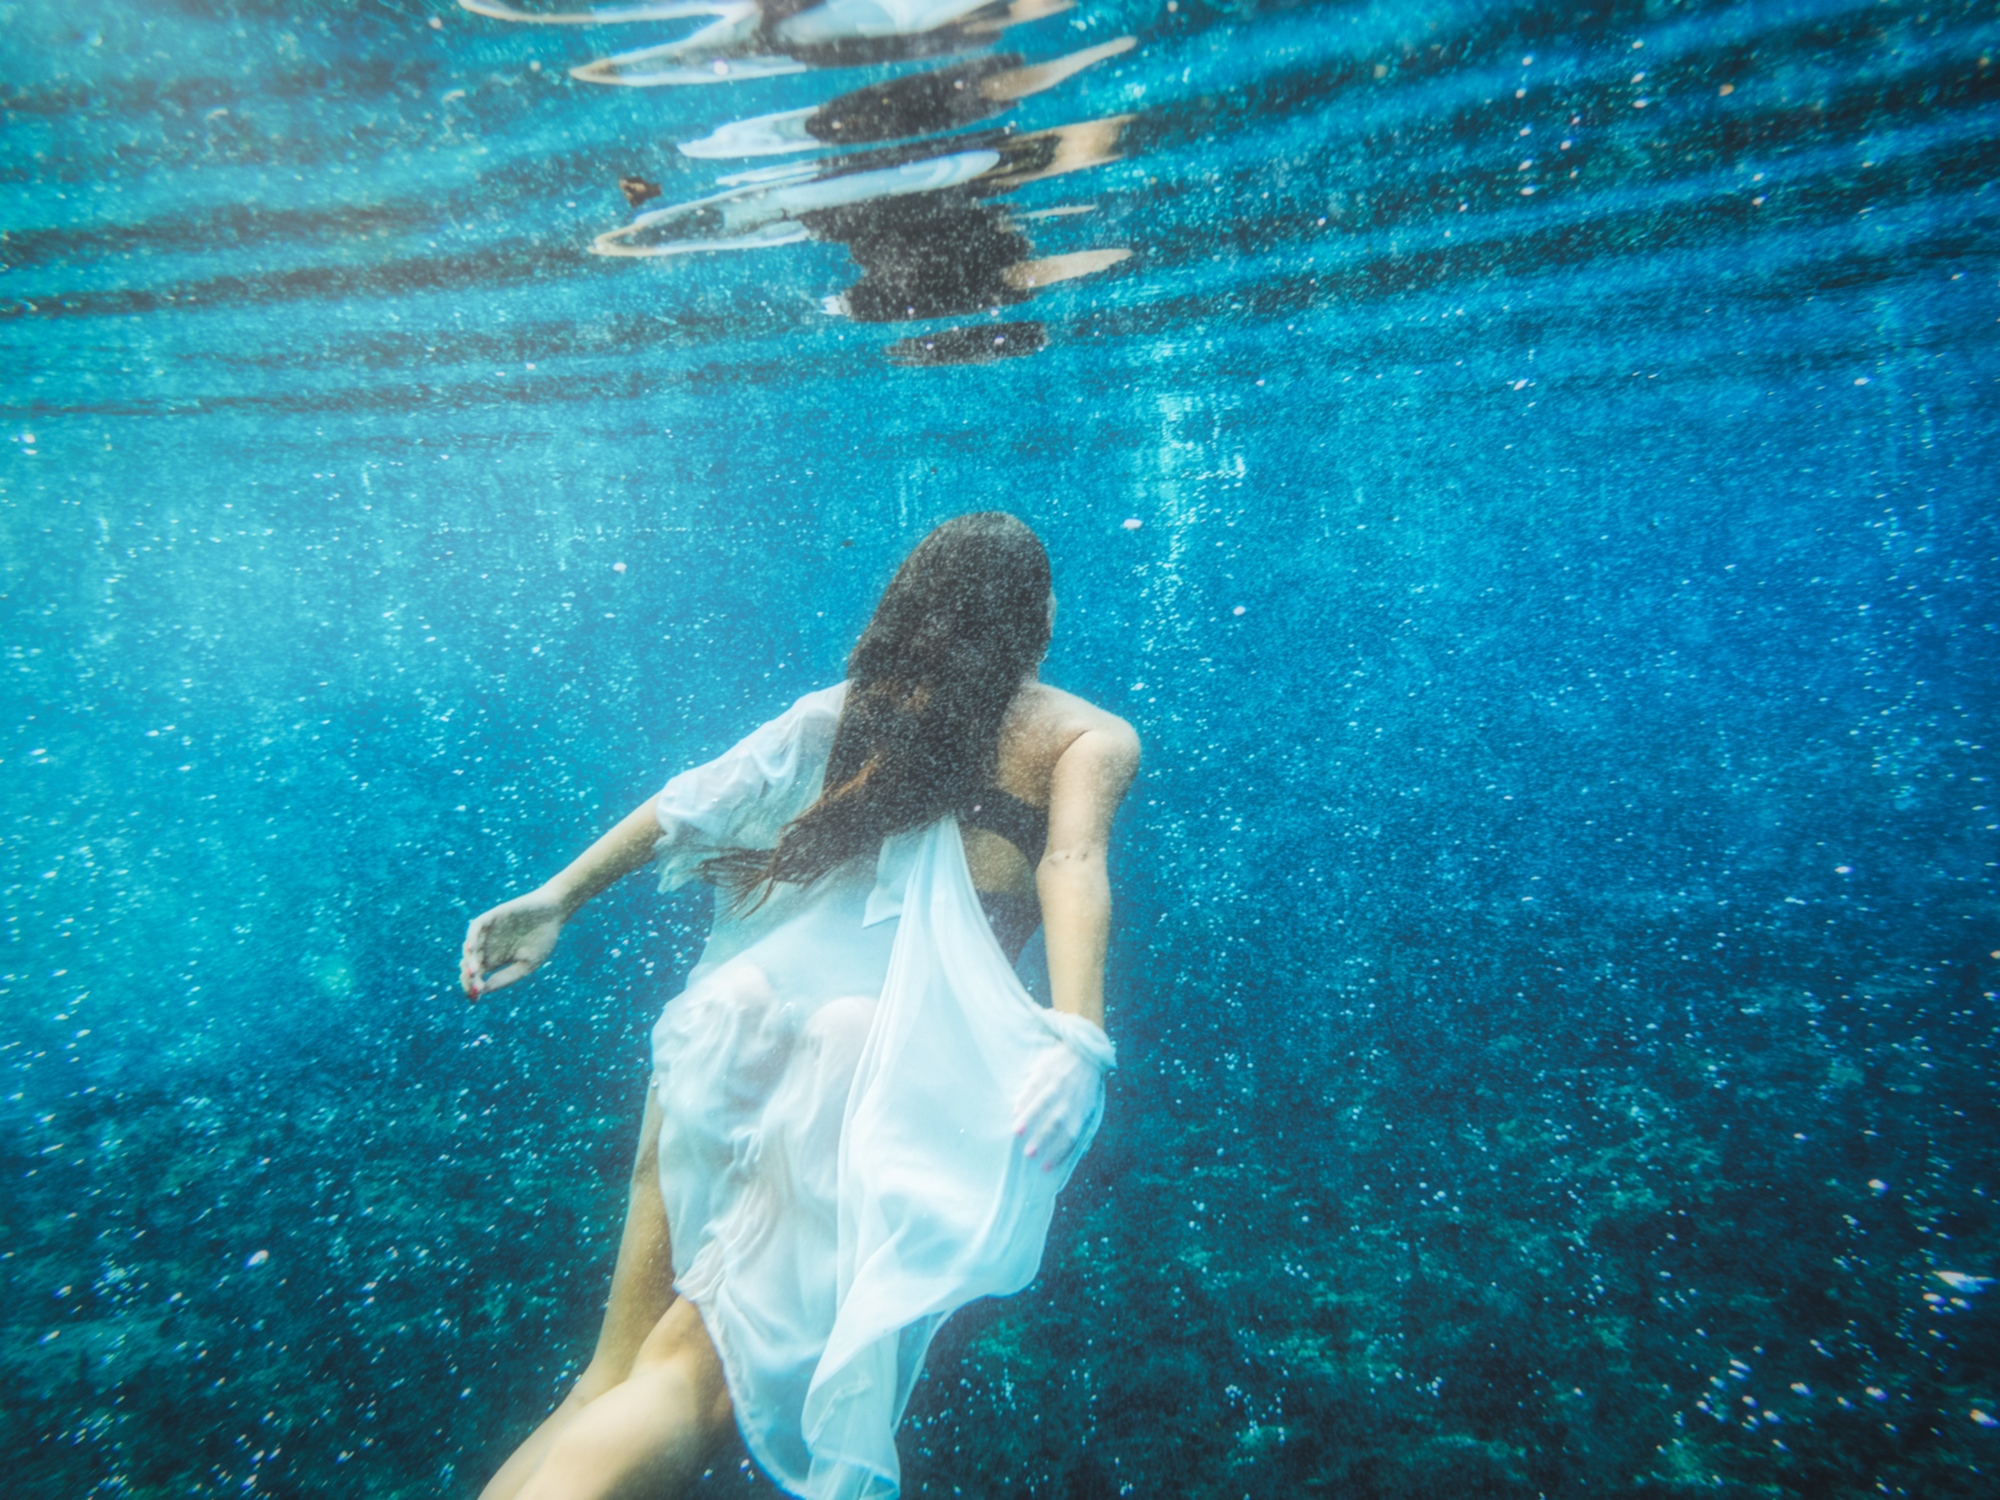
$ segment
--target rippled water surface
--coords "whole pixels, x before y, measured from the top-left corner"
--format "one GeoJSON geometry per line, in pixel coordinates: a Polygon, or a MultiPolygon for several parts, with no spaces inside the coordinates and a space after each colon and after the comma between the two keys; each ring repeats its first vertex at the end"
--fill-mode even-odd
{"type": "MultiPolygon", "coordinates": [[[[617,890],[533,982],[472,1010],[452,988],[462,921],[543,875],[675,771],[830,679],[890,567],[936,519],[988,505],[1017,510],[1051,545],[1062,611],[1048,677],[1130,717],[1148,760],[1120,829],[1111,1027],[1122,1052],[1106,1130],[1066,1197],[1036,1286],[948,1324],[901,1436],[911,1494],[987,1496],[1985,1496],[2000,1465],[1997,717],[1998,16],[1989,5],[945,3],[630,4],[548,25],[554,6],[37,0],[0,5],[0,500],[6,665],[1,1405],[11,1495],[470,1495],[580,1367],[604,1292],[654,1016],[699,943],[700,902],[617,890]]],[[[725,1453],[703,1493],[763,1485],[725,1453]]]]}

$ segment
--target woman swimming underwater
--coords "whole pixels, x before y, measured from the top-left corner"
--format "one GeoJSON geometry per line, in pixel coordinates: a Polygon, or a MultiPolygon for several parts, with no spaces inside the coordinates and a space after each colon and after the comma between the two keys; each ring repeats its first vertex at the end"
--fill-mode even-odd
{"type": "Polygon", "coordinates": [[[786,1490],[816,1500],[894,1496],[900,1478],[893,1435],[935,1329],[967,1300],[1017,1291],[1035,1275],[1056,1194],[1095,1132],[1113,1052],[1101,1026],[1110,911],[1106,858],[1111,821],[1137,767],[1139,741],[1123,720],[1038,680],[1055,610],[1046,553],[1031,530],[1011,515],[985,513],[950,520],[924,539],[894,576],[848,661],[848,681],[806,696],[716,760],[676,777],[546,885],[476,917],[465,938],[461,981],[474,999],[526,976],[550,955],[565,921],[610,883],[657,857],[663,890],[699,877],[717,886],[716,918],[701,959],[655,1026],[653,1075],[609,1301],[594,1356],[574,1388],[487,1484],[485,1500],[576,1500],[675,1492],[696,1477],[733,1417],[756,1461],[786,1490]],[[1045,929],[1053,1008],[1035,1005],[1011,968],[1038,923],[1045,929]]]}

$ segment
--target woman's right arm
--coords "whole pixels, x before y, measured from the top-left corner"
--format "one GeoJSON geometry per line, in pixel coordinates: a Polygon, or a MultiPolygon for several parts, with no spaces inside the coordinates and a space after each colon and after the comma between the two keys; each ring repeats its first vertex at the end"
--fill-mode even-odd
{"type": "Polygon", "coordinates": [[[490,909],[470,922],[462,951],[461,984],[472,1000],[505,987],[533,972],[553,951],[564,923],[586,902],[620,878],[651,861],[661,830],[656,811],[657,796],[646,800],[544,886],[490,909]]]}
{"type": "Polygon", "coordinates": [[[1138,768],[1140,748],[1136,734],[1123,721],[1104,714],[1107,723],[1081,733],[1059,756],[1052,775],[1047,847],[1036,873],[1054,1009],[1102,1026],[1104,970],[1109,941],[1111,910],[1107,858],[1112,820],[1138,768]]]}
{"type": "Polygon", "coordinates": [[[1025,1076],[1014,1106],[1013,1132],[1023,1138],[1025,1156],[1040,1158],[1046,1172],[1063,1163],[1088,1132],[1103,1095],[1101,1075],[1112,1063],[1112,1050],[1102,1031],[1104,970],[1109,943],[1111,908],[1106,858],[1112,821],[1137,769],[1140,743],[1128,724],[1104,714],[1105,722],[1079,735],[1059,756],[1052,776],[1047,847],[1036,873],[1051,989],[1051,1022],[1064,1044],[1046,1048],[1025,1076]]]}

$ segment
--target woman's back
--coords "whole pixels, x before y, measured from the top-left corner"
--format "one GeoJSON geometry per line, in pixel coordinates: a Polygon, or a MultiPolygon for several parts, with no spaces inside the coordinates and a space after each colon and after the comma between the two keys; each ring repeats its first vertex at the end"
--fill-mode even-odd
{"type": "Polygon", "coordinates": [[[1124,721],[1077,696],[1039,681],[1028,681],[1016,695],[1001,725],[994,786],[1041,815],[1041,847],[1027,849],[986,822],[961,815],[966,857],[975,885],[981,892],[1035,895],[1034,869],[1044,853],[1056,811],[1052,806],[1052,787],[1058,762],[1083,734],[1094,731],[1131,736],[1124,721]]]}

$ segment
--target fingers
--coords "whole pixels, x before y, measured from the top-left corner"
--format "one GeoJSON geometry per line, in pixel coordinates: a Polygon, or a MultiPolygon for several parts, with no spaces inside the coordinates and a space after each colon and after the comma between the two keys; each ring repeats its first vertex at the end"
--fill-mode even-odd
{"type": "Polygon", "coordinates": [[[488,910],[469,924],[461,958],[461,984],[469,998],[476,1000],[486,993],[516,981],[537,966],[539,959],[522,960],[515,958],[521,944],[512,938],[495,938],[495,928],[506,907],[488,910]],[[486,971],[497,966],[497,971],[489,976],[486,971]]]}
{"type": "Polygon", "coordinates": [[[1061,1101],[1048,1098],[1024,1119],[1023,1129],[1017,1133],[1025,1137],[1024,1154],[1031,1158],[1038,1157],[1065,1128],[1066,1111],[1061,1101]]]}
{"type": "Polygon", "coordinates": [[[1017,1099],[1013,1113],[1014,1132],[1017,1136],[1023,1133],[1029,1122],[1040,1117],[1045,1110],[1054,1091],[1046,1080],[1031,1078],[1017,1099]]]}
{"type": "Polygon", "coordinates": [[[1025,1136],[1024,1155],[1031,1158],[1038,1157],[1066,1134],[1071,1134],[1068,1102],[1052,1089],[1043,1093],[1028,1110],[1023,1112],[1017,1134],[1025,1136]]]}
{"type": "Polygon", "coordinates": [[[537,969],[552,950],[561,925],[561,917],[531,897],[510,900],[479,915],[468,926],[461,954],[460,981],[467,996],[473,999],[517,981],[537,969]]]}
{"type": "Polygon", "coordinates": [[[484,960],[485,943],[492,927],[492,917],[489,912],[469,923],[462,949],[460,979],[468,998],[477,1000],[482,992],[482,974],[485,967],[484,960]]]}
{"type": "Polygon", "coordinates": [[[533,972],[537,965],[527,960],[516,960],[505,965],[486,977],[480,987],[480,993],[487,994],[502,989],[533,972]]]}
{"type": "Polygon", "coordinates": [[[1058,1110],[1051,1113],[1040,1123],[1025,1154],[1041,1160],[1044,1171],[1054,1170],[1067,1158],[1076,1143],[1077,1134],[1067,1111],[1058,1110]]]}
{"type": "Polygon", "coordinates": [[[1053,1045],[1030,1066],[1014,1110],[1013,1130],[1023,1140],[1023,1156],[1040,1160],[1045,1171],[1054,1171],[1070,1160],[1082,1140],[1094,1110],[1098,1079],[1094,1069],[1063,1045],[1053,1045]]]}
{"type": "Polygon", "coordinates": [[[1013,1114],[1013,1129],[1017,1137],[1026,1133],[1032,1124],[1044,1118],[1054,1104],[1061,1085],[1061,1076],[1046,1065],[1046,1058],[1038,1061],[1029,1074],[1017,1099],[1013,1114]]]}

